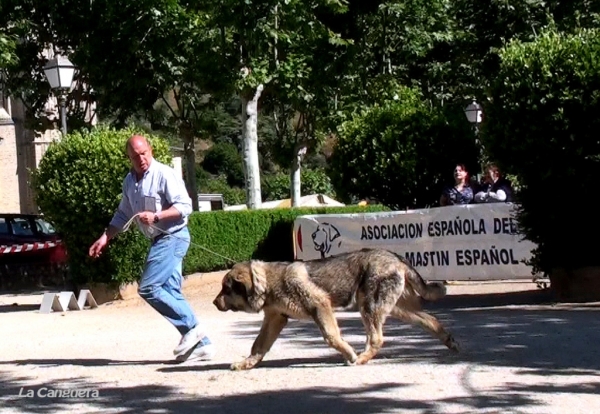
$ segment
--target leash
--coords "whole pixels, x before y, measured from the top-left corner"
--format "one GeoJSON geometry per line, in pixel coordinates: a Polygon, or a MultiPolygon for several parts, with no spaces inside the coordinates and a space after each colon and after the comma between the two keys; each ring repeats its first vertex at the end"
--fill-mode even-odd
{"type": "MultiPolygon", "coordinates": [[[[220,254],[190,240],[190,244],[191,244],[207,252],[224,259],[234,264],[237,262],[230,258],[220,254]]],[[[188,241],[167,231],[157,227],[152,224],[149,224],[150,227],[162,233],[179,239],[184,241],[188,241]]],[[[123,232],[127,231],[137,216],[141,215],[141,212],[132,216],[127,222],[123,228],[123,232]]]]}

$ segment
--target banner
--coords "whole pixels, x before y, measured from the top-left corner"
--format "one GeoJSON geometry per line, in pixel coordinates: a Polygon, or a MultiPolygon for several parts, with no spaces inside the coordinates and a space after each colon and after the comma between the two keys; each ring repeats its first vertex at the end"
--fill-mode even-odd
{"type": "Polygon", "coordinates": [[[440,207],[416,210],[374,213],[309,215],[296,218],[293,232],[295,255],[298,260],[312,260],[366,248],[382,248],[390,250],[408,259],[426,280],[476,280],[533,279],[532,268],[523,262],[531,258],[531,251],[537,246],[519,234],[514,216],[514,205],[507,203],[490,203],[440,207]]]}

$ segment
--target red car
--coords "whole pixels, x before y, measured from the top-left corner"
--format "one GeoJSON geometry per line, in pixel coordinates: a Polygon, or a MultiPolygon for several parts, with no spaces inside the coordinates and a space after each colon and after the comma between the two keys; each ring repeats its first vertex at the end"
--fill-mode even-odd
{"type": "Polygon", "coordinates": [[[15,287],[23,284],[28,285],[33,282],[38,285],[46,284],[41,280],[49,277],[54,279],[53,275],[56,270],[63,270],[67,264],[67,253],[65,247],[53,226],[39,215],[23,214],[0,214],[0,275],[2,275],[0,288],[15,287]]]}

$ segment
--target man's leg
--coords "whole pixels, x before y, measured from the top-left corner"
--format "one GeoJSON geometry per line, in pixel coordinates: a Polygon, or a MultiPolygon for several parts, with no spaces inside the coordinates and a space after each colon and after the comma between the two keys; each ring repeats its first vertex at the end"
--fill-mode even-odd
{"type": "MultiPolygon", "coordinates": [[[[211,359],[215,352],[215,349],[205,331],[198,323],[194,328],[182,335],[181,341],[174,351],[177,361],[182,362],[188,360],[202,360],[211,359]]],[[[181,291],[183,278],[182,273],[182,263],[180,262],[170,278],[164,286],[165,290],[171,294],[176,299],[187,303],[181,291]]]]}
{"type": "Polygon", "coordinates": [[[140,283],[138,291],[142,298],[169,321],[182,335],[182,341],[175,351],[176,355],[182,352],[187,352],[200,342],[204,336],[204,332],[200,332],[200,328],[193,311],[181,293],[182,271],[182,261],[189,247],[190,241],[189,231],[184,229],[171,236],[166,236],[160,239],[151,246],[140,283]]]}

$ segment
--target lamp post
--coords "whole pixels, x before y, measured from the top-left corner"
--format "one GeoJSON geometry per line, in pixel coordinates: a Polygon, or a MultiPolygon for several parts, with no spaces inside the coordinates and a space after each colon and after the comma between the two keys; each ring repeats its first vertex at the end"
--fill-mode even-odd
{"type": "MultiPolygon", "coordinates": [[[[464,111],[468,121],[474,126],[475,132],[475,143],[479,148],[480,156],[480,160],[482,163],[485,157],[483,145],[481,143],[479,137],[479,126],[482,121],[482,117],[483,113],[481,105],[474,100],[467,106],[464,111]]],[[[478,174],[477,180],[480,181],[480,174],[478,174]]]]}
{"type": "Polygon", "coordinates": [[[66,115],[66,96],[72,85],[72,82],[75,70],[75,66],[66,57],[58,56],[49,60],[44,69],[45,74],[52,90],[56,91],[59,105],[63,137],[66,136],[67,132],[66,115]]]}

